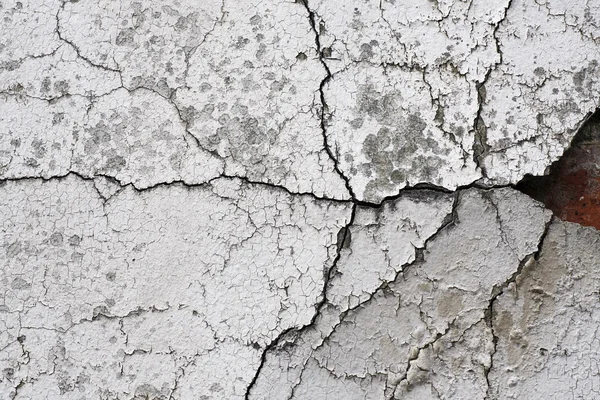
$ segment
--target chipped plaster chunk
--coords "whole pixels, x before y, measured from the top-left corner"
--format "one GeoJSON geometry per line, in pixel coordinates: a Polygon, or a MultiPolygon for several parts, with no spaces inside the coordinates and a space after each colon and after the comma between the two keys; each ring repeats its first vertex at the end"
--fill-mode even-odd
{"type": "Polygon", "coordinates": [[[485,140],[489,154],[484,156],[484,167],[491,182],[498,184],[516,183],[526,174],[541,175],[561,156],[585,118],[599,106],[600,84],[598,77],[598,64],[600,60],[600,50],[590,30],[600,15],[599,6],[591,4],[580,8],[570,2],[568,8],[573,11],[564,11],[566,3],[560,1],[536,2],[532,3],[521,0],[514,0],[497,32],[498,43],[502,53],[502,62],[491,73],[485,84],[485,98],[482,104],[481,116],[485,129],[485,140]]]}
{"type": "Polygon", "coordinates": [[[469,95],[475,95],[474,86],[444,70],[432,75],[430,83],[420,70],[393,66],[385,68],[359,63],[333,76],[324,88],[325,99],[328,109],[326,132],[332,150],[338,160],[340,169],[349,181],[359,199],[377,203],[386,197],[394,195],[405,186],[413,186],[420,183],[428,183],[453,189],[471,183],[481,177],[473,160],[465,149],[472,149],[474,137],[468,127],[476,116],[477,105],[469,95]]]}
{"type": "MultiPolygon", "coordinates": [[[[331,83],[334,87],[339,73],[349,72],[338,80],[352,89],[339,91],[352,98],[360,98],[352,86],[352,79],[364,84],[355,68],[381,68],[380,72],[368,71],[369,76],[386,76],[377,79],[391,87],[385,93],[380,91],[378,97],[415,93],[413,107],[423,111],[421,116],[427,127],[435,125],[438,117],[463,113],[453,129],[442,129],[451,138],[457,138],[459,152],[451,152],[432,168],[442,176],[418,176],[432,167],[432,160],[421,159],[419,173],[409,164],[399,166],[395,183],[391,178],[392,168],[374,185],[383,193],[373,198],[375,202],[405,185],[407,174],[415,182],[423,181],[451,188],[477,181],[481,172],[488,184],[516,183],[527,174],[543,174],[568,146],[575,132],[589,113],[598,107],[599,86],[597,76],[599,53],[597,42],[597,16],[600,9],[593,4],[583,4],[579,7],[558,0],[532,3],[516,0],[491,4],[478,1],[458,2],[346,2],[342,5],[332,2],[308,2],[315,14],[324,60],[332,73],[331,83]],[[438,96],[432,92],[432,104],[419,100],[428,88],[418,86],[421,79],[435,90],[430,76],[449,68],[455,75],[442,86],[461,88],[458,92],[470,91],[468,104],[461,103],[452,111],[433,104],[438,96]],[[414,72],[398,76],[392,72],[396,67],[414,72]],[[480,164],[481,170],[473,171],[472,160],[480,164]],[[462,159],[464,164],[461,170],[456,163],[462,159]],[[456,134],[457,130],[467,133],[466,137],[456,134]]],[[[357,118],[357,109],[347,112],[348,105],[332,117],[332,149],[360,199],[375,173],[360,170],[365,163],[371,170],[378,165],[396,163],[407,158],[394,155],[375,161],[365,159],[358,151],[382,127],[367,125],[362,128],[340,126],[339,119],[362,127],[357,118]]],[[[438,157],[450,148],[443,137],[421,134],[423,141],[412,150],[417,153],[430,150],[438,157]],[[433,137],[436,144],[426,142],[433,137]]],[[[404,114],[407,107],[396,104],[386,114],[404,114]]],[[[326,103],[337,111],[337,101],[334,93],[326,103]]]]}
{"type": "MultiPolygon", "coordinates": [[[[178,117],[168,116],[172,122],[179,120],[194,140],[189,145],[199,147],[200,158],[166,176],[164,182],[179,180],[189,183],[205,182],[219,173],[282,186],[294,192],[313,193],[320,197],[348,199],[350,195],[325,148],[321,126],[318,88],[325,75],[325,71],[317,55],[314,36],[304,7],[300,4],[282,3],[261,7],[246,1],[233,4],[213,1],[181,7],[177,4],[127,2],[123,3],[102,2],[89,6],[82,2],[65,2],[58,15],[60,37],[78,51],[79,56],[103,72],[118,72],[123,86],[129,90],[145,88],[162,96],[176,107],[178,117]],[[84,35],[79,32],[80,23],[92,27],[84,35]]],[[[163,169],[166,162],[181,163],[193,157],[180,148],[177,160],[145,158],[163,169]]],[[[148,130],[147,125],[127,122],[136,130],[148,130]]],[[[140,174],[135,168],[125,173],[140,174]]],[[[105,106],[99,106],[100,112],[106,112],[105,106]]],[[[149,108],[153,114],[162,114],[149,108]]]]}

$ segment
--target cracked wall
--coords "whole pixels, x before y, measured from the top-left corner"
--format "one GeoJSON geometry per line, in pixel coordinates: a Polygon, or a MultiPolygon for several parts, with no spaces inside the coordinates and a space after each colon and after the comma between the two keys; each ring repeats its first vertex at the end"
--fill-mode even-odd
{"type": "Polygon", "coordinates": [[[235,2],[211,1],[1,0],[0,7],[0,399],[163,399],[589,399],[599,397],[597,338],[600,304],[598,145],[600,94],[600,0],[432,0],[235,2]]]}

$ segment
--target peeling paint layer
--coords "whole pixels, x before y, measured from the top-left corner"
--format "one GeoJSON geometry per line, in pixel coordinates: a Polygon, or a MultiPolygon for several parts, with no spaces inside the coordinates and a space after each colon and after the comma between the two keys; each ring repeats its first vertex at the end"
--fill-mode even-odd
{"type": "Polygon", "coordinates": [[[598,232],[551,216],[599,227],[586,202],[596,202],[599,159],[592,113],[600,107],[600,2],[596,0],[514,0],[250,1],[206,0],[124,1],[4,0],[0,5],[0,399],[202,400],[215,399],[427,399],[594,398],[598,391],[596,341],[598,232]],[[557,184],[540,191],[526,184],[530,179],[557,184]]]}

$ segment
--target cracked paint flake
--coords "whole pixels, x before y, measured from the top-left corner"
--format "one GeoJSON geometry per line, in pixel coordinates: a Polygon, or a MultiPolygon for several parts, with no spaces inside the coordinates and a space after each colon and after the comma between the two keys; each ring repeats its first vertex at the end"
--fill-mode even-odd
{"type": "Polygon", "coordinates": [[[350,177],[350,183],[358,197],[365,200],[378,202],[397,193],[398,189],[423,183],[452,188],[469,184],[480,177],[476,165],[465,149],[473,146],[475,136],[463,127],[468,126],[477,111],[477,105],[473,98],[476,92],[463,80],[453,88],[446,87],[448,81],[453,82],[452,74],[441,70],[428,82],[420,71],[396,67],[384,68],[367,66],[351,67],[333,76],[325,87],[325,97],[330,115],[327,125],[327,134],[338,158],[341,172],[350,177]],[[347,119],[339,118],[344,115],[348,115],[347,119]]]}
{"type": "Polygon", "coordinates": [[[513,0],[505,20],[498,29],[497,35],[502,56],[502,63],[491,72],[485,84],[485,95],[482,105],[481,118],[485,127],[485,140],[488,148],[484,155],[484,168],[493,183],[516,183],[526,174],[541,175],[563,152],[586,117],[600,106],[600,82],[597,71],[600,54],[594,22],[600,17],[600,7],[596,2],[578,7],[571,3],[558,0],[537,3],[533,6],[522,0],[513,0]],[[566,12],[567,3],[569,9],[578,10],[566,12]]]}
{"type": "Polygon", "coordinates": [[[325,101],[331,112],[327,131],[342,171],[359,199],[378,202],[406,186],[427,183],[452,189],[479,181],[489,185],[516,183],[527,174],[542,174],[563,152],[587,115],[599,106],[600,86],[595,73],[600,55],[596,41],[595,22],[600,9],[593,5],[582,5],[580,13],[567,13],[560,1],[537,4],[518,0],[490,4],[480,1],[434,2],[423,0],[415,2],[390,1],[376,2],[347,2],[341,7],[334,2],[316,2],[313,13],[317,16],[324,61],[331,72],[325,90],[325,101]],[[380,130],[395,132],[396,141],[374,139],[380,130]],[[377,151],[377,158],[367,155],[360,147],[377,151]],[[363,103],[373,95],[378,101],[371,100],[371,108],[363,103]]]}
{"type": "MultiPolygon", "coordinates": [[[[260,351],[281,332],[295,326],[309,323],[322,294],[325,274],[334,260],[338,231],[346,225],[351,211],[348,205],[323,203],[306,196],[292,196],[284,191],[250,186],[238,180],[223,178],[203,187],[163,186],[140,192],[128,186],[104,200],[91,182],[69,174],[66,178],[44,181],[40,179],[6,182],[2,187],[3,242],[1,282],[5,290],[1,317],[10,324],[3,339],[2,348],[21,343],[28,362],[5,365],[15,371],[9,382],[24,382],[21,393],[53,393],[54,387],[67,397],[74,390],[101,398],[111,378],[124,364],[124,355],[135,350],[153,354],[157,365],[170,362],[172,374],[188,365],[222,364],[215,376],[202,383],[186,382],[187,390],[209,391],[211,379],[221,383],[223,397],[241,396],[258,366],[260,351]],[[80,359],[87,346],[82,335],[91,335],[91,350],[98,353],[97,359],[80,359]],[[77,388],[73,387],[81,368],[100,371],[88,376],[77,388]],[[46,359],[55,352],[60,351],[61,363],[46,359]],[[219,374],[236,376],[226,384],[219,374]],[[137,339],[130,338],[129,327],[136,332],[137,339]],[[65,371],[54,375],[58,363],[65,371]],[[143,331],[160,333],[149,336],[143,331]],[[112,346],[115,339],[121,347],[112,346]],[[226,360],[236,358],[236,364],[226,360]]],[[[157,371],[145,366],[146,372],[131,372],[138,380],[113,389],[118,396],[133,393],[137,383],[156,386],[154,375],[157,371]]],[[[172,387],[173,380],[164,375],[165,382],[157,388],[172,387]]],[[[200,375],[206,369],[194,367],[200,375]]]]}
{"type": "MultiPolygon", "coordinates": [[[[326,73],[317,56],[310,24],[301,5],[284,3],[265,9],[250,4],[205,3],[181,14],[176,5],[108,2],[90,7],[86,2],[55,2],[47,5],[49,17],[42,20],[48,47],[40,54],[31,46],[31,54],[22,56],[8,47],[2,52],[8,56],[0,73],[0,92],[5,99],[0,107],[4,129],[0,165],[3,177],[12,178],[42,176],[47,178],[73,172],[87,177],[106,175],[140,188],[176,181],[192,184],[203,183],[223,175],[234,176],[284,187],[291,191],[338,199],[349,199],[348,189],[323,145],[319,108],[318,85],[326,73]],[[57,135],[50,141],[44,139],[49,128],[57,135]],[[43,153],[35,146],[44,141],[43,153]],[[80,35],[81,26],[90,27],[80,35]],[[33,108],[37,118],[29,117],[33,108]],[[67,127],[53,127],[61,122],[67,127]]],[[[30,15],[37,5],[19,3],[12,9],[4,9],[6,24],[12,23],[14,15],[30,15]]]]}
{"type": "MultiPolygon", "coordinates": [[[[268,356],[249,398],[264,399],[289,398],[326,399],[332,396],[331,391],[343,382],[345,395],[339,398],[404,398],[404,392],[416,390],[428,393],[424,398],[435,398],[436,387],[447,392],[439,398],[483,398],[486,392],[486,371],[491,366],[491,332],[485,323],[490,302],[498,290],[518,272],[523,264],[536,253],[550,215],[540,204],[511,189],[500,189],[492,191],[471,190],[460,192],[454,203],[454,209],[446,210],[453,218],[442,225],[443,214],[424,240],[419,257],[409,256],[399,270],[388,279],[368,288],[367,296],[348,306],[335,300],[323,304],[315,324],[309,328],[284,335],[268,356]],[[441,369],[451,369],[456,376],[440,378],[411,370],[412,365],[431,359],[431,351],[443,353],[435,359],[441,369]],[[445,355],[445,348],[450,348],[458,343],[481,348],[476,358],[465,362],[465,369],[442,364],[444,359],[468,357],[467,350],[445,355]],[[490,340],[478,343],[466,332],[472,329],[481,330],[490,340]],[[531,222],[527,230],[520,229],[520,221],[524,218],[531,222]],[[464,381],[480,381],[479,388],[470,387],[464,381]],[[305,374],[312,378],[304,379],[305,374]]],[[[335,269],[344,271],[344,263],[352,264],[364,256],[372,260],[386,257],[387,248],[371,249],[372,239],[365,235],[353,237],[350,255],[339,260],[335,269]]],[[[390,203],[389,214],[382,225],[392,227],[403,220],[401,208],[390,203]]],[[[388,230],[381,227],[375,243],[385,243],[396,236],[393,228],[388,230]]],[[[368,282],[368,274],[379,275],[378,271],[369,269],[359,282],[368,282]]],[[[334,276],[329,282],[334,294],[337,280],[334,276]]]]}
{"type": "MultiPolygon", "coordinates": [[[[542,204],[518,191],[534,175],[543,175],[566,150],[575,153],[590,124],[583,125],[600,105],[600,3],[595,0],[505,0],[493,3],[480,0],[284,1],[120,1],[8,0],[0,2],[0,389],[1,399],[163,399],[427,399],[592,398],[596,395],[597,231],[559,220],[542,204]]],[[[595,153],[589,152],[571,168],[596,168],[595,153]]]]}

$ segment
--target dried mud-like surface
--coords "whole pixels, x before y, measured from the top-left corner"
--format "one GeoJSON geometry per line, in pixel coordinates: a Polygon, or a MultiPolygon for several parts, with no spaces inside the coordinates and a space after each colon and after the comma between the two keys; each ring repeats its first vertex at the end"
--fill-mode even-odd
{"type": "Polygon", "coordinates": [[[0,399],[204,400],[213,399],[585,399],[598,397],[597,332],[600,222],[599,119],[600,2],[555,0],[486,2],[478,0],[288,1],[119,1],[7,0],[0,5],[0,399]]]}

